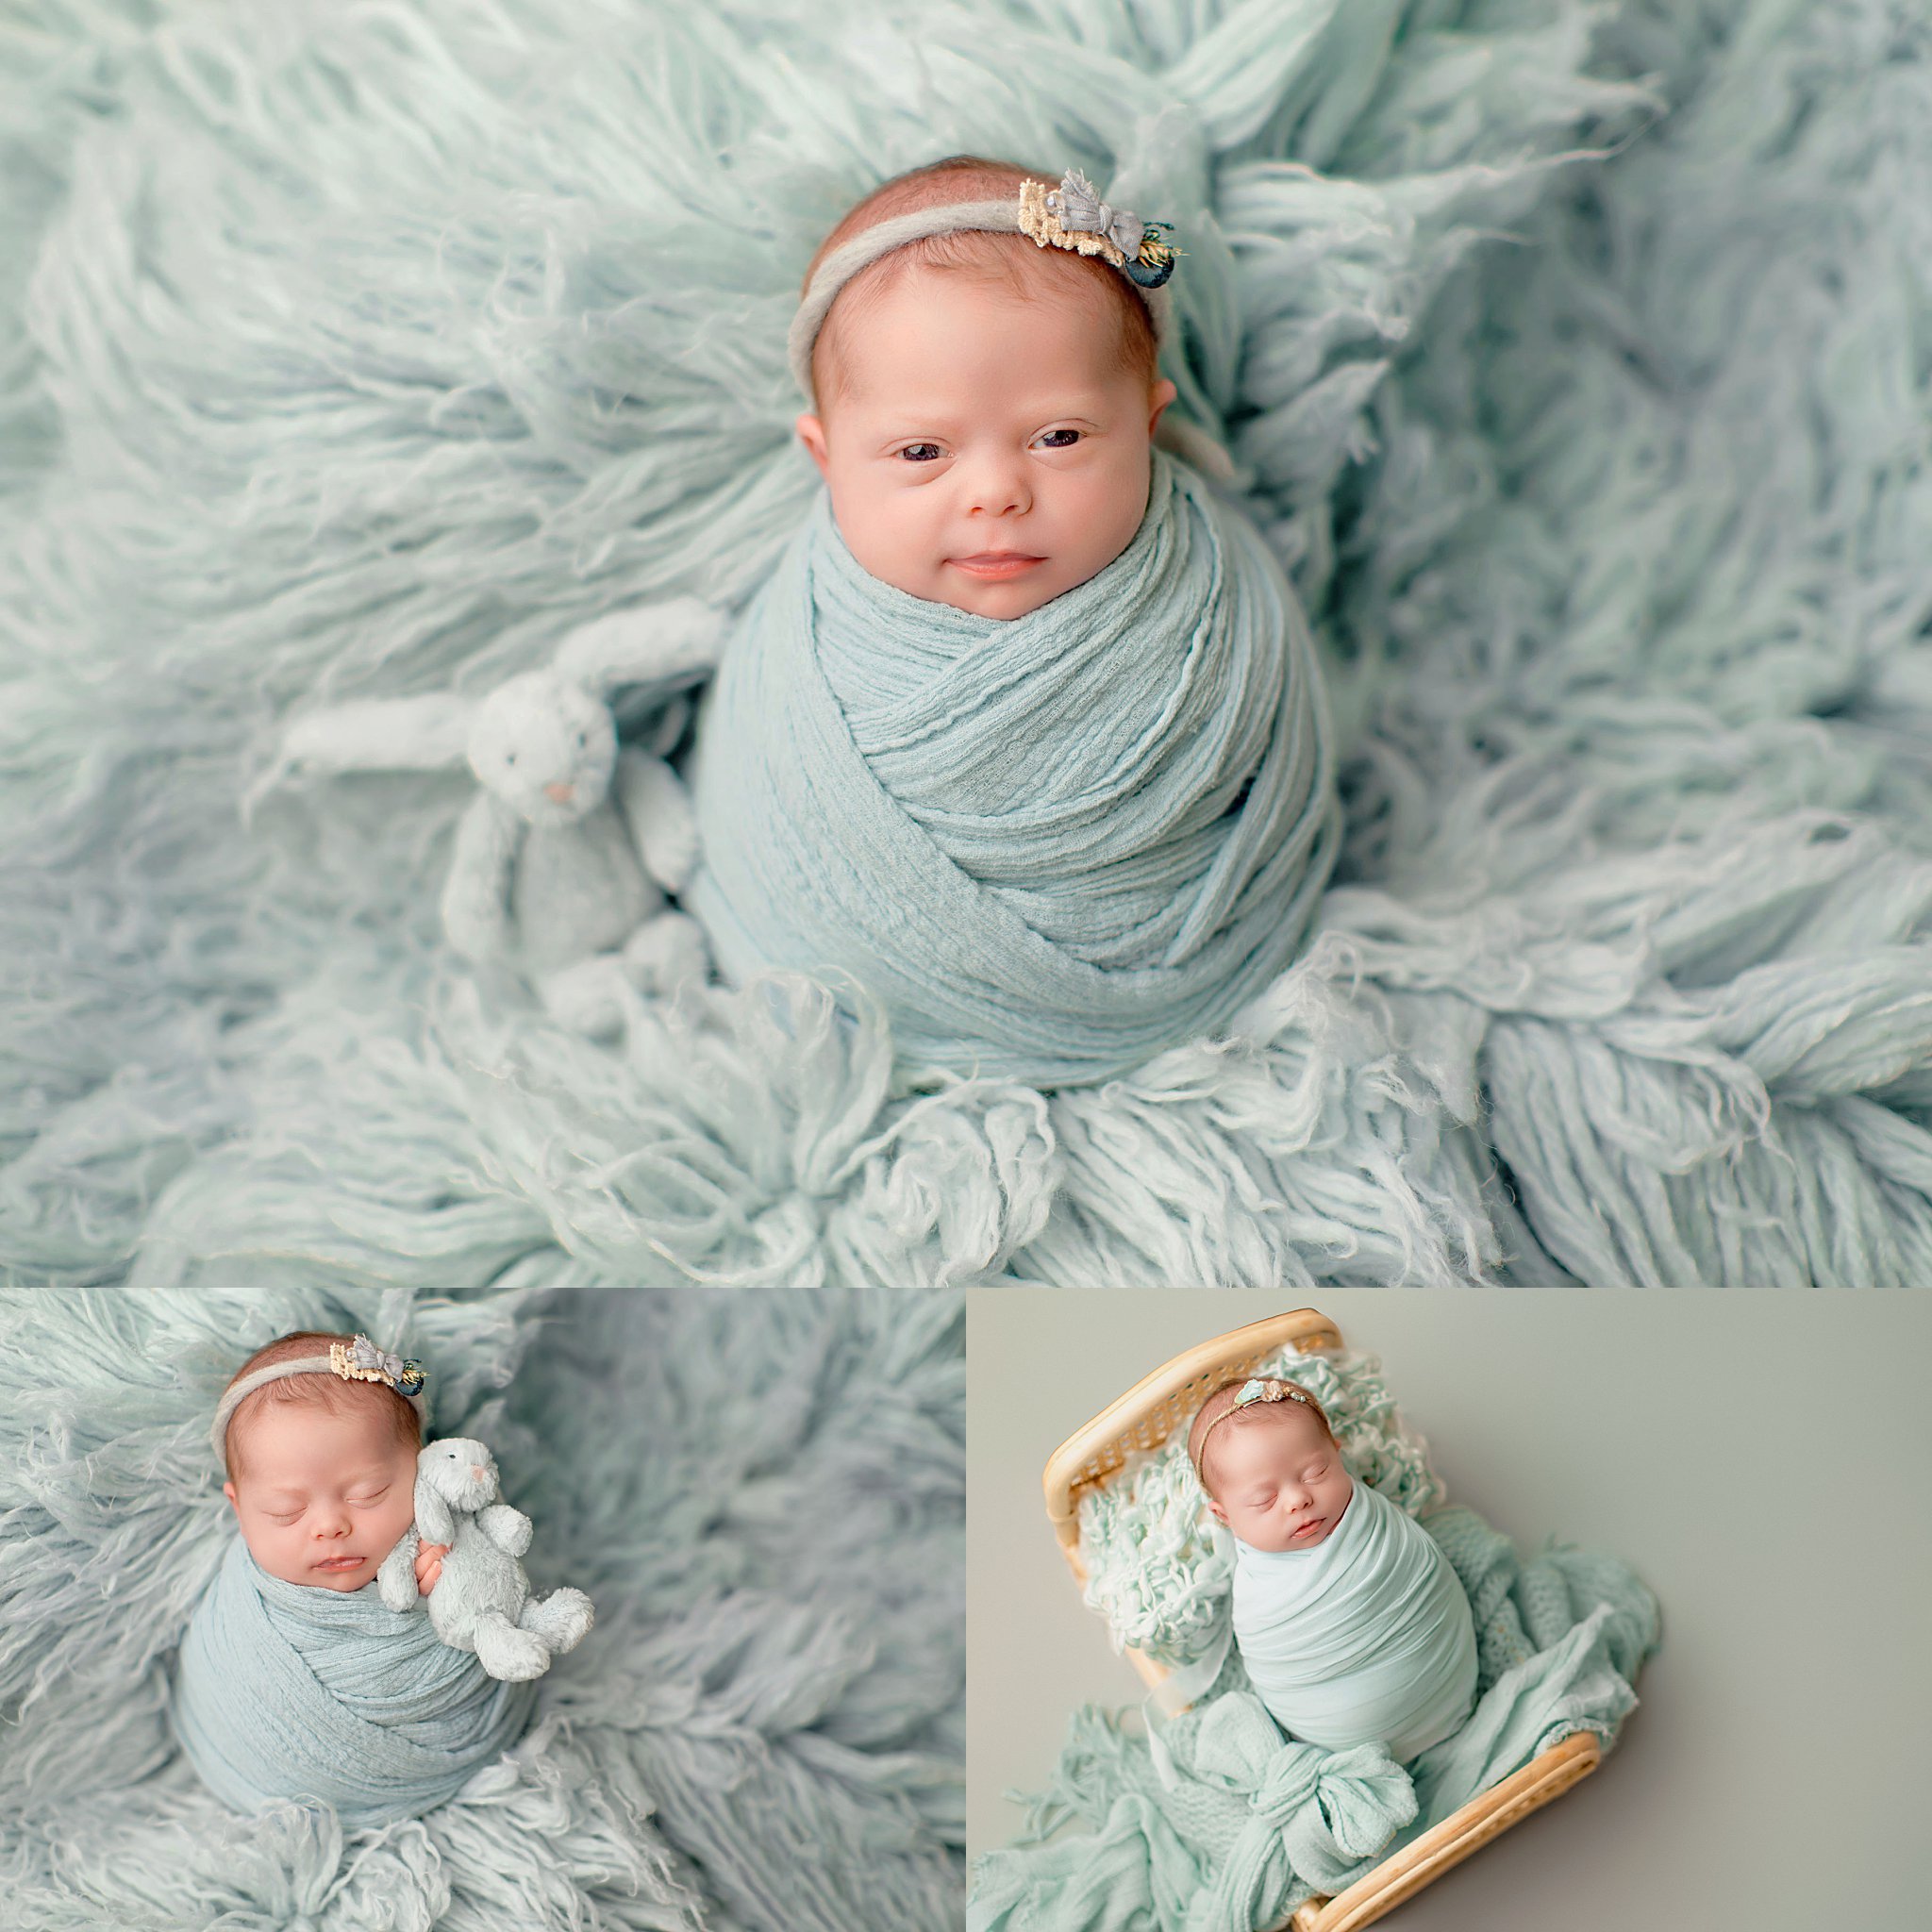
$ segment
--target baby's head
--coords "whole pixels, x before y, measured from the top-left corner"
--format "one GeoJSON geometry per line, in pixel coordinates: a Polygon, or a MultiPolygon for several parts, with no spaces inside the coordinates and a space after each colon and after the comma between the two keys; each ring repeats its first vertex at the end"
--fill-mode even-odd
{"type": "MultiPolygon", "coordinates": [[[[223,1445],[229,1478],[224,1487],[250,1553],[262,1571],[286,1582],[348,1592],[374,1581],[378,1565],[411,1524],[421,1424],[416,1408],[391,1386],[325,1373],[301,1373],[268,1381],[243,1397],[227,1420],[223,1445]]],[[[352,1337],[313,1331],[285,1335],[253,1355],[229,1381],[231,1391],[246,1375],[279,1363],[328,1355],[332,1343],[352,1346],[352,1337]]]]}
{"type": "Polygon", "coordinates": [[[1213,1515],[1254,1549],[1274,1553],[1312,1549],[1324,1541],[1337,1526],[1352,1494],[1352,1483],[1321,1405],[1307,1391],[1284,1380],[1232,1381],[1212,1392],[1197,1415],[1190,1434],[1189,1452],[1213,1515]]]}
{"type": "MultiPolygon", "coordinates": [[[[797,432],[825,478],[840,534],[868,574],[912,595],[993,619],[1021,617],[1094,575],[1127,548],[1148,506],[1153,430],[1176,390],[1157,375],[1155,333],[1147,303],[1121,271],[1100,258],[1038,243],[1024,234],[967,230],[924,237],[889,251],[839,290],[810,356],[814,412],[798,417],[797,432]],[[987,553],[1019,553],[1020,565],[974,566],[987,553]]],[[[818,249],[805,286],[826,256],[882,220],[958,202],[1014,200],[1029,172],[1004,162],[961,155],[894,177],[852,208],[818,249]]]]}

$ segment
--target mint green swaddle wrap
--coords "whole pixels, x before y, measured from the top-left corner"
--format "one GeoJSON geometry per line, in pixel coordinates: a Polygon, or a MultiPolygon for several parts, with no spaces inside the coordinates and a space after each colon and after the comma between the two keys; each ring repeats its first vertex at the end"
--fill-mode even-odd
{"type": "Polygon", "coordinates": [[[1357,1478],[1350,1501],[1335,1529],[1315,1549],[1265,1552],[1236,1540],[1232,1596],[1234,1641],[1251,1683],[1283,1730],[1295,1740],[1334,1749],[1379,1741],[1403,1763],[1456,1731],[1469,1716],[1477,1695],[1478,1656],[1471,1610],[1462,1586],[1436,1541],[1411,1516],[1357,1478]]]}
{"type": "Polygon", "coordinates": [[[486,1674],[475,1655],[443,1645],[425,1614],[396,1614],[382,1605],[374,1583],[352,1592],[289,1584],[261,1571],[239,1536],[194,1611],[181,1646],[171,1705],[175,1728],[190,1762],[213,1794],[235,1809],[252,1812],[275,1800],[326,1804],[352,1831],[422,1814],[451,1799],[475,1772],[515,1743],[527,1726],[535,1705],[535,1685],[496,1681],[486,1674]]]}
{"type": "Polygon", "coordinates": [[[684,901],[707,927],[720,969],[736,982],[771,968],[854,977],[886,1004],[904,1063],[1054,1086],[1096,1081],[1133,1070],[1163,1048],[1214,1030],[1291,961],[1324,886],[1341,833],[1328,729],[1311,637],[1292,591],[1255,526],[1183,461],[1155,446],[1147,512],[1126,550],[1089,580],[1015,620],[988,619],[911,595],[873,576],[851,556],[823,490],[805,525],[734,631],[706,707],[692,778],[705,856],[684,901]]]}

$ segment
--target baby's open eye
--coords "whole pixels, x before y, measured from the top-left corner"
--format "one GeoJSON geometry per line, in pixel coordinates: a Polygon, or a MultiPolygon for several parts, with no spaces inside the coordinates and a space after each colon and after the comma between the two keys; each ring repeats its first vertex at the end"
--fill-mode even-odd
{"type": "Polygon", "coordinates": [[[930,442],[919,442],[905,447],[898,453],[902,458],[914,462],[927,462],[937,459],[941,453],[938,445],[930,442]],[[931,454],[920,454],[927,451],[931,454]]]}
{"type": "Polygon", "coordinates": [[[1043,433],[1041,440],[1048,447],[1060,448],[1072,447],[1084,433],[1074,428],[1057,428],[1043,433]],[[1055,441],[1055,439],[1068,439],[1065,441],[1055,441]]]}

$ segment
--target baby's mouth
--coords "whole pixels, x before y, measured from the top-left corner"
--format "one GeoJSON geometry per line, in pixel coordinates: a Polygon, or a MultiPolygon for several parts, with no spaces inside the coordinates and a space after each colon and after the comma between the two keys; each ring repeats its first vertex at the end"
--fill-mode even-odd
{"type": "Polygon", "coordinates": [[[1306,1540],[1323,1527],[1324,1519],[1316,1519],[1300,1526],[1291,1533],[1291,1541],[1306,1540]]]}
{"type": "Polygon", "coordinates": [[[1016,575],[1038,566],[1045,559],[1026,554],[1014,552],[992,552],[950,559],[956,567],[973,575],[990,578],[1000,578],[1016,575]]]}
{"type": "Polygon", "coordinates": [[[311,1566],[319,1570],[333,1572],[344,1571],[360,1567],[365,1560],[358,1556],[338,1557],[322,1560],[311,1566]]]}

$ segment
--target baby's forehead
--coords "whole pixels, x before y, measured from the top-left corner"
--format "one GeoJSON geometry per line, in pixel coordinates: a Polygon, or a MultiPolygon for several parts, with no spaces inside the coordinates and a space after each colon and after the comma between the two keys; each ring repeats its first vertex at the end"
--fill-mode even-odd
{"type": "Polygon", "coordinates": [[[1022,268],[1019,286],[985,275],[940,272],[918,262],[889,270],[889,258],[841,291],[825,328],[828,345],[846,367],[864,367],[900,345],[914,322],[922,352],[955,342],[965,348],[991,313],[1012,318],[1032,331],[1048,330],[1058,342],[1090,345],[1096,358],[1109,359],[1120,331],[1119,319],[1087,283],[1022,268]]]}
{"type": "Polygon", "coordinates": [[[1248,1405],[1213,1428],[1206,1448],[1209,1457],[1218,1458],[1224,1466],[1252,1466],[1275,1460],[1282,1457],[1315,1452],[1326,1447],[1328,1439],[1315,1415],[1300,1403],[1283,1402],[1248,1405]]]}
{"type": "Polygon", "coordinates": [[[1231,1441],[1277,1440],[1289,1435],[1298,1440],[1322,1441],[1325,1437],[1318,1418],[1303,1404],[1287,1401],[1245,1405],[1230,1416],[1223,1433],[1231,1441]]]}
{"type": "Polygon", "coordinates": [[[394,1420],[378,1400],[358,1400],[358,1391],[326,1395],[319,1391],[311,1395],[273,1384],[243,1400],[230,1422],[230,1441],[248,1456],[247,1466],[237,1474],[261,1474],[259,1466],[283,1453],[298,1449],[326,1435],[337,1447],[386,1459],[392,1450],[400,1455],[408,1445],[397,1440],[394,1420]]]}

